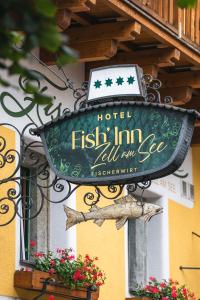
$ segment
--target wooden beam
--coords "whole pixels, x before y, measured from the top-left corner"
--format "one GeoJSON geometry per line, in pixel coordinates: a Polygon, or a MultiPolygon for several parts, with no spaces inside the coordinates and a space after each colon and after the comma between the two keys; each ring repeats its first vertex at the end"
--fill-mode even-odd
{"type": "Polygon", "coordinates": [[[159,69],[157,66],[153,65],[145,65],[147,66],[142,66],[143,72],[143,74],[151,74],[149,75],[153,76],[153,78],[157,78],[159,69]]]}
{"type": "Polygon", "coordinates": [[[161,80],[164,87],[178,87],[189,86],[193,88],[200,88],[200,71],[187,71],[183,72],[179,72],[163,74],[159,76],[160,81],[161,80]]]}
{"type": "Polygon", "coordinates": [[[192,140],[192,145],[199,144],[200,144],[200,128],[199,127],[195,127],[192,140]]]}
{"type": "Polygon", "coordinates": [[[82,62],[88,62],[102,60],[107,60],[114,56],[117,52],[117,42],[113,40],[102,40],[100,41],[94,41],[79,43],[74,43],[70,44],[71,47],[78,51],[79,55],[79,61],[82,62]]]}
{"type": "Polygon", "coordinates": [[[183,108],[188,109],[195,109],[200,112],[200,97],[198,96],[194,96],[193,94],[191,101],[190,101],[183,106],[183,108]]]}
{"type": "Polygon", "coordinates": [[[86,12],[90,10],[90,5],[93,4],[93,5],[96,4],[96,0],[54,0],[54,1],[56,5],[59,9],[65,9],[69,10],[74,13],[81,12],[86,12]]]}
{"type": "MultiPolygon", "coordinates": [[[[79,55],[79,61],[82,62],[88,62],[102,60],[107,60],[116,54],[117,50],[117,42],[112,40],[103,40],[101,41],[83,43],[79,43],[69,44],[71,45],[69,46],[78,51],[79,55]]],[[[55,60],[56,62],[55,55],[52,54],[42,49],[40,51],[40,59],[48,65],[55,65],[55,60]]]]}
{"type": "Polygon", "coordinates": [[[90,68],[94,68],[103,66],[108,65],[129,64],[138,64],[139,66],[154,65],[159,67],[168,66],[172,66],[174,65],[174,61],[178,61],[180,57],[180,53],[177,49],[166,48],[162,49],[158,49],[144,50],[127,53],[120,53],[110,60],[105,62],[95,62],[87,66],[90,68]]]}
{"type": "Polygon", "coordinates": [[[182,40],[161,28],[155,23],[154,23],[153,19],[148,18],[144,15],[136,10],[132,7],[123,1],[115,0],[102,0],[105,4],[106,5],[110,7],[122,16],[127,17],[131,20],[134,20],[140,23],[149,34],[154,37],[162,43],[169,45],[171,45],[171,47],[175,47],[177,49],[182,52],[182,53],[187,59],[191,63],[196,65],[200,65],[200,56],[198,52],[189,47],[189,44],[185,43],[184,44],[182,40]]]}
{"type": "Polygon", "coordinates": [[[58,27],[58,31],[63,31],[67,29],[70,25],[71,21],[71,14],[73,14],[69,11],[65,9],[58,9],[56,15],[56,22],[58,27]]]}
{"type": "Polygon", "coordinates": [[[132,48],[121,42],[118,44],[118,49],[120,49],[126,52],[132,52],[133,51],[132,48]]]}
{"type": "Polygon", "coordinates": [[[71,18],[77,22],[78,23],[84,26],[89,26],[90,24],[90,22],[85,18],[77,14],[73,13],[72,14],[71,18]]]}
{"type": "Polygon", "coordinates": [[[39,52],[39,56],[40,60],[46,64],[47,65],[55,65],[56,63],[56,59],[55,54],[52,53],[40,48],[39,52]]]}
{"type": "MultiPolygon", "coordinates": [[[[149,74],[153,76],[155,78],[157,78],[158,71],[158,67],[157,67],[153,65],[146,65],[148,66],[143,66],[142,68],[143,70],[143,74],[149,74]]],[[[88,65],[90,65],[90,63],[86,63],[85,66],[85,79],[86,81],[90,79],[89,78],[90,68],[88,68],[88,65]]]]}
{"type": "Polygon", "coordinates": [[[173,99],[173,105],[183,105],[191,100],[192,96],[192,88],[187,86],[182,86],[184,87],[166,88],[161,88],[160,91],[161,95],[161,99],[162,99],[166,96],[171,96],[173,99]]]}
{"type": "Polygon", "coordinates": [[[129,22],[117,22],[98,24],[85,27],[72,28],[67,30],[66,33],[69,37],[71,43],[77,43],[102,40],[109,39],[114,39],[118,41],[127,41],[135,39],[135,35],[140,34],[141,27],[139,23],[135,22],[131,22],[127,21],[129,22]]]}

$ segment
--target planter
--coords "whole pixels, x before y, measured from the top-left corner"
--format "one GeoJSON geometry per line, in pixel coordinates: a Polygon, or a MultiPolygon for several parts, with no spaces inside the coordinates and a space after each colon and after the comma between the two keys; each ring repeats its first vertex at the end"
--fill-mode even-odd
{"type": "Polygon", "coordinates": [[[134,297],[126,298],[126,300],[154,300],[152,298],[146,297],[140,297],[136,296],[134,297]]]}
{"type": "MultiPolygon", "coordinates": [[[[14,287],[30,290],[40,291],[42,290],[44,285],[44,281],[50,278],[55,279],[55,277],[49,275],[49,273],[44,272],[35,270],[33,271],[16,271],[14,275],[14,287]]],[[[55,294],[62,295],[69,299],[74,298],[86,299],[87,297],[87,289],[81,288],[83,289],[76,289],[72,290],[65,287],[54,282],[47,284],[46,288],[46,292],[49,293],[55,294]]],[[[94,292],[91,292],[91,300],[97,300],[99,297],[99,290],[98,290],[94,292]]]]}

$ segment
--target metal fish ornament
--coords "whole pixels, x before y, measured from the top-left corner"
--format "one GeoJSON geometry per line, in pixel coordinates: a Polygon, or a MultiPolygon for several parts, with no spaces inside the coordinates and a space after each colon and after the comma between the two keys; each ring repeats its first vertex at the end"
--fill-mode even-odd
{"type": "Polygon", "coordinates": [[[134,197],[129,194],[129,195],[121,198],[114,201],[116,203],[111,205],[101,208],[94,206],[90,209],[90,212],[85,213],[76,211],[64,205],[64,209],[67,216],[66,230],[75,225],[84,221],[93,220],[96,225],[101,226],[105,220],[112,219],[116,219],[116,228],[119,230],[126,222],[128,218],[136,219],[137,218],[142,219],[146,221],[149,221],[151,217],[162,212],[163,208],[155,204],[145,202],[143,206],[138,205],[137,201],[134,197]]]}

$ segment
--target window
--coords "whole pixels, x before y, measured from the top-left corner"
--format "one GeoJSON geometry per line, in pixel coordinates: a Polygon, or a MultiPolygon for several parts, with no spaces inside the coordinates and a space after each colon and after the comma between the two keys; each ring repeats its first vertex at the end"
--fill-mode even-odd
{"type": "Polygon", "coordinates": [[[48,195],[48,188],[40,188],[43,187],[48,186],[48,179],[44,179],[44,177],[39,170],[39,165],[41,165],[41,161],[46,163],[46,160],[44,156],[38,153],[34,153],[35,157],[39,157],[40,162],[35,164],[29,158],[31,153],[29,153],[26,158],[25,162],[21,168],[21,201],[21,213],[23,217],[21,221],[21,258],[22,262],[28,262],[31,260],[30,253],[30,241],[33,240],[37,243],[35,250],[45,252],[48,250],[49,246],[49,208],[48,195]],[[37,217],[33,217],[37,215],[37,217]]]}

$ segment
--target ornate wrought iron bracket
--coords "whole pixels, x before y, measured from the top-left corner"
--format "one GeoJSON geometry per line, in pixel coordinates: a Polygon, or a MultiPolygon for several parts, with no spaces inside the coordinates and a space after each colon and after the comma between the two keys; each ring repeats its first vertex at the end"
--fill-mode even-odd
{"type": "MultiPolygon", "coordinates": [[[[56,203],[61,203],[68,199],[76,191],[82,186],[80,185],[73,186],[70,182],[58,177],[50,171],[48,164],[43,155],[43,146],[41,140],[30,140],[33,135],[33,129],[38,127],[44,124],[44,117],[53,120],[70,110],[67,108],[63,108],[61,102],[55,105],[51,104],[42,107],[33,102],[32,94],[27,89],[27,78],[19,77],[19,87],[26,95],[23,100],[17,100],[14,95],[7,91],[1,93],[0,98],[1,109],[11,118],[13,118],[13,124],[5,123],[0,123],[0,132],[3,132],[2,128],[5,126],[14,129],[21,142],[20,149],[9,149],[9,144],[5,137],[0,133],[0,189],[1,193],[0,198],[0,226],[4,226],[12,222],[16,215],[22,218],[28,218],[32,219],[38,216],[42,209],[45,201],[56,203]],[[34,205],[34,198],[31,194],[25,199],[23,195],[23,182],[26,180],[33,182],[36,186],[41,198],[40,202],[35,213],[26,213],[31,210],[34,205]],[[17,118],[27,117],[28,122],[21,131],[15,124],[17,118]],[[34,171],[27,175],[23,175],[22,171],[22,167],[26,167],[34,171]],[[22,212],[21,205],[25,200],[25,212],[22,212]],[[51,189],[55,196],[53,200],[49,196],[51,189]],[[31,113],[34,109],[36,113],[36,117],[34,120],[31,113]]],[[[87,94],[87,84],[85,81],[80,88],[75,88],[72,82],[66,76],[62,86],[54,83],[46,76],[34,70],[40,79],[35,79],[35,84],[41,93],[47,92],[49,85],[62,92],[71,91],[74,99],[74,110],[78,110],[87,106],[86,96],[87,94]]],[[[87,206],[91,207],[99,202],[102,197],[111,200],[118,198],[122,193],[124,185],[110,185],[105,188],[97,186],[87,186],[88,190],[83,197],[84,202],[87,206]]],[[[147,90],[147,96],[145,101],[157,102],[161,102],[159,90],[161,83],[158,79],[154,80],[150,75],[145,75],[144,80],[147,90]]],[[[138,187],[142,190],[141,200],[138,200],[138,205],[142,206],[143,202],[142,198],[144,190],[150,186],[151,182],[145,182],[141,183],[134,183],[127,186],[128,193],[134,193],[138,187]]],[[[164,102],[168,103],[172,101],[171,97],[165,97],[164,102]]]]}

